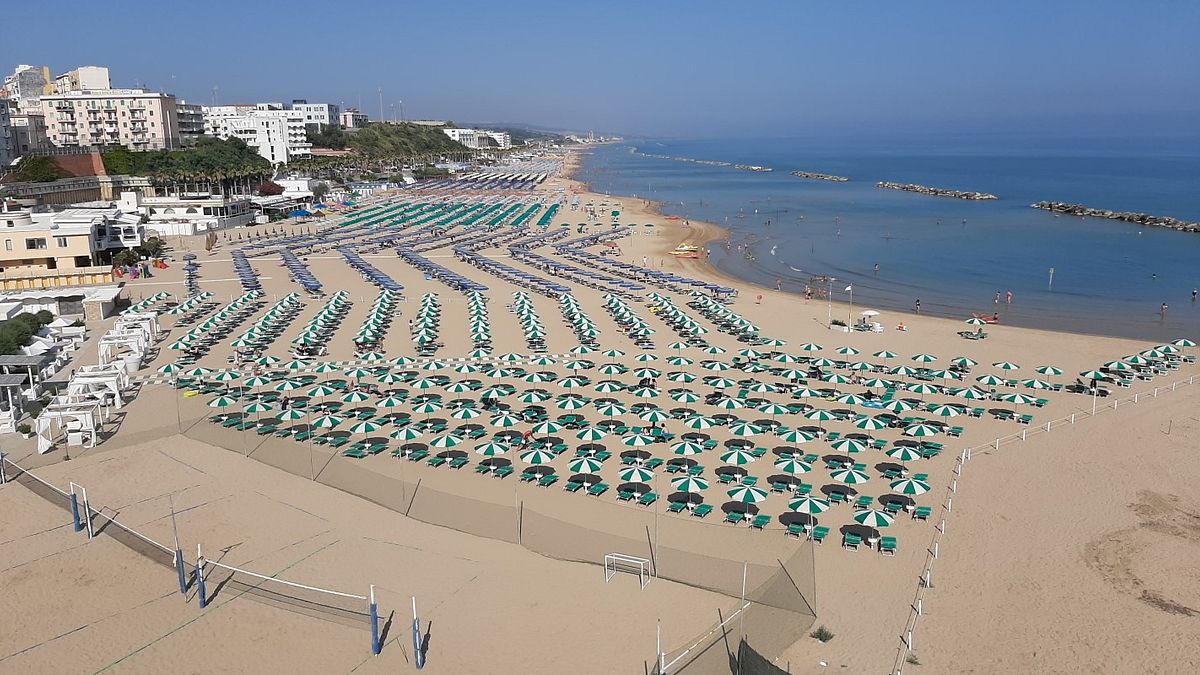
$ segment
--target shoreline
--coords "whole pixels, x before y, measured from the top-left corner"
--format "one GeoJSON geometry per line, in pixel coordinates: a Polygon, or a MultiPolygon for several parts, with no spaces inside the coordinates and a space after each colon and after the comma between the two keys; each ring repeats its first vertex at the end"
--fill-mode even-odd
{"type": "MultiPolygon", "coordinates": [[[[673,243],[655,251],[663,254],[680,244],[687,243],[707,248],[723,241],[731,235],[731,231],[714,223],[678,216],[679,220],[666,220],[663,210],[667,202],[620,194],[606,194],[595,189],[582,179],[576,177],[583,160],[583,150],[568,150],[564,160],[564,177],[579,194],[592,195],[599,199],[616,199],[628,204],[638,204],[636,210],[663,218],[662,234],[670,233],[673,243]],[[683,222],[690,222],[690,228],[684,228],[683,222]]],[[[700,258],[679,260],[678,271],[708,276],[711,280],[742,288],[748,287],[773,294],[782,294],[802,302],[827,302],[825,298],[806,300],[802,291],[786,289],[778,290],[768,282],[737,275],[720,268],[706,256],[700,258]]],[[[1144,335],[1081,328],[1075,329],[1062,327],[1036,317],[1026,317],[1028,322],[1019,318],[1015,323],[1001,322],[999,326],[1049,333],[1124,340],[1155,340],[1144,335]]],[[[958,314],[941,313],[927,304],[922,313],[916,314],[911,307],[900,307],[888,302],[870,302],[866,304],[855,301],[854,306],[865,309],[872,308],[896,315],[895,320],[935,319],[966,326],[965,321],[975,310],[965,303],[960,307],[954,307],[958,314]]],[[[834,317],[839,318],[838,307],[843,314],[851,306],[850,302],[835,297],[832,302],[835,308],[834,317]]]]}

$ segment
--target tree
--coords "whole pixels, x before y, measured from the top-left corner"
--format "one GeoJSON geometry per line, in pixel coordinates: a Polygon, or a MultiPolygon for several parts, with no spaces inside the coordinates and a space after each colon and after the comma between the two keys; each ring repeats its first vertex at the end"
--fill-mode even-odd
{"type": "Polygon", "coordinates": [[[16,172],[17,180],[27,182],[51,182],[66,176],[65,172],[60,168],[52,156],[26,156],[19,162],[16,172]]]}
{"type": "Polygon", "coordinates": [[[323,201],[324,197],[329,191],[329,186],[323,182],[318,182],[312,189],[314,200],[318,202],[323,201]]]}
{"type": "Polygon", "coordinates": [[[116,265],[127,266],[136,265],[140,260],[140,256],[132,249],[124,249],[113,256],[113,260],[116,265]]]}
{"type": "Polygon", "coordinates": [[[142,245],[139,249],[140,254],[150,258],[156,258],[160,257],[165,247],[165,242],[159,237],[152,236],[144,240],[142,245]]]}
{"type": "Polygon", "coordinates": [[[259,184],[256,188],[257,193],[261,196],[275,196],[283,194],[285,188],[272,181],[266,181],[259,184]]]}

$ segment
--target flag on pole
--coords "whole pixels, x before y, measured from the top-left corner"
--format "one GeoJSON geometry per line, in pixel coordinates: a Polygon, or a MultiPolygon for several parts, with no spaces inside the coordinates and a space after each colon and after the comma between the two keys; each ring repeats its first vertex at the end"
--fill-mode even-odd
{"type": "Polygon", "coordinates": [[[844,290],[848,292],[852,290],[852,284],[850,285],[848,285],[844,290]]]}

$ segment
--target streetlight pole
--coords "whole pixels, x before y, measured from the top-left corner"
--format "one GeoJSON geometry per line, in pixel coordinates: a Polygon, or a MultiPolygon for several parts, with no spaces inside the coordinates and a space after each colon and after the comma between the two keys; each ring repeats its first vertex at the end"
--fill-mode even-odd
{"type": "Polygon", "coordinates": [[[831,328],[832,324],[832,284],[835,279],[832,277],[828,277],[828,283],[827,300],[828,304],[827,319],[827,329],[831,328]]]}

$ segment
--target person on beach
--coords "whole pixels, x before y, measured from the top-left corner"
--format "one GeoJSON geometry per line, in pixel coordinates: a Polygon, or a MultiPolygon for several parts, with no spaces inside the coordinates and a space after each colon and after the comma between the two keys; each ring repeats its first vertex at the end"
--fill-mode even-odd
{"type": "Polygon", "coordinates": [[[997,290],[995,293],[994,300],[994,304],[998,304],[1000,300],[1000,291],[997,290]]]}
{"type": "Polygon", "coordinates": [[[782,279],[777,277],[775,281],[777,290],[782,290],[782,279]]]}
{"type": "Polygon", "coordinates": [[[1191,298],[1193,303],[1197,302],[1198,290],[1197,288],[1193,288],[1191,292],[1191,298]]]}
{"type": "Polygon", "coordinates": [[[874,263],[874,271],[877,275],[878,274],[880,270],[880,266],[878,263],[874,263]]]}
{"type": "Polygon", "coordinates": [[[1160,315],[1163,319],[1164,318],[1167,311],[1168,307],[1167,303],[1163,302],[1161,305],[1160,310],[1160,315]]]}
{"type": "Polygon", "coordinates": [[[915,310],[917,314],[920,314],[921,310],[921,302],[919,298],[917,298],[915,302],[915,310]]]}
{"type": "Polygon", "coordinates": [[[1006,291],[1006,304],[1012,305],[1013,294],[1011,290],[1012,289],[1010,289],[1006,291]]]}

